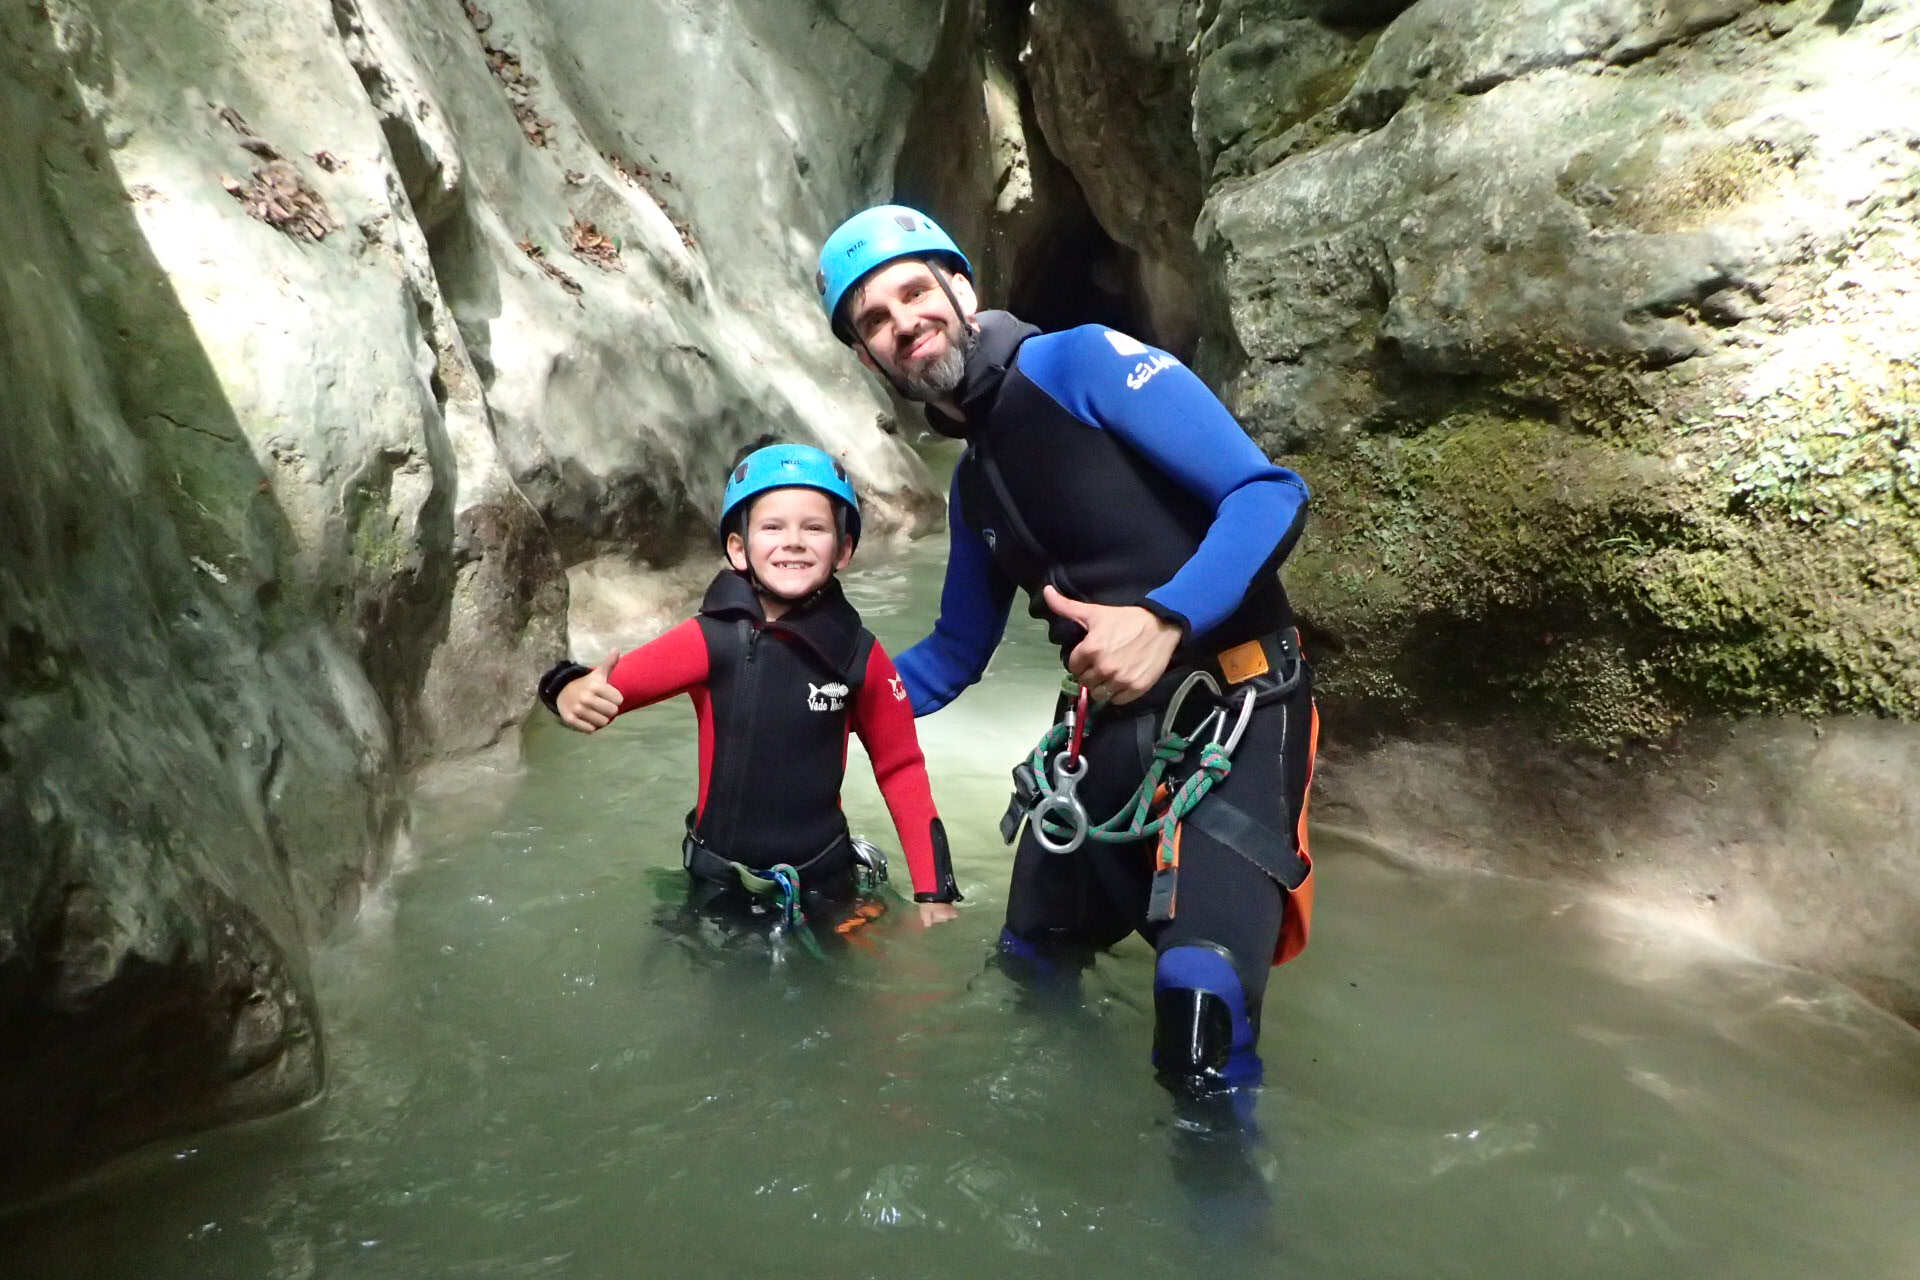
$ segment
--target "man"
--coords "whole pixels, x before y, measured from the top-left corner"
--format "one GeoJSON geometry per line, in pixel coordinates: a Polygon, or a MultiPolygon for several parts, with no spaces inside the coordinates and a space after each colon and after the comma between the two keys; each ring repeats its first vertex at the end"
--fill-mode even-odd
{"type": "Polygon", "coordinates": [[[1173,357],[1099,325],[1046,334],[1002,311],[980,311],[967,259],[941,227],[915,209],[880,205],[849,218],[823,244],[817,281],[833,331],[901,394],[926,404],[933,429],[969,442],[952,481],[950,556],[935,630],[897,660],[916,715],[934,712],[979,678],[1001,637],[1015,587],[1024,588],[1073,676],[1100,704],[1082,749],[1089,768],[1078,794],[1096,823],[1119,811],[1140,785],[1174,688],[1200,670],[1219,688],[1220,727],[1246,721],[1227,774],[1181,822],[1170,860],[1153,837],[1050,853],[1030,818],[1019,841],[1000,949],[1029,973],[1070,970],[1137,930],[1156,948],[1154,1066],[1175,1093],[1207,1095],[1259,1083],[1258,1022],[1268,971],[1305,946],[1313,896],[1304,817],[1317,727],[1306,666],[1276,569],[1300,534],[1308,494],[1300,477],[1271,463],[1193,373],[1173,357]]]}

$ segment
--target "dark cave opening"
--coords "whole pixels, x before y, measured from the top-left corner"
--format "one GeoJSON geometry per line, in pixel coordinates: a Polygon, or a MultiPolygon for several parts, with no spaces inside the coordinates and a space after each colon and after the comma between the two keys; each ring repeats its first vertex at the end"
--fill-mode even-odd
{"type": "Polygon", "coordinates": [[[1004,306],[1020,317],[1049,331],[1093,322],[1154,342],[1156,338],[1140,296],[1135,254],[1113,241],[1090,215],[1060,220],[1018,254],[1009,271],[1004,306]]]}

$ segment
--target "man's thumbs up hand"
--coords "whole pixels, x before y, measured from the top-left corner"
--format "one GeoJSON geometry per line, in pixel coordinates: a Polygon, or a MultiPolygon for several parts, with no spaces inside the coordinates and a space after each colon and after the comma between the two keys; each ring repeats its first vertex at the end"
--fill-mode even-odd
{"type": "Polygon", "coordinates": [[[1152,688],[1164,673],[1183,636],[1181,628],[1138,606],[1107,606],[1076,600],[1048,585],[1043,588],[1043,601],[1053,612],[1083,627],[1088,634],[1069,654],[1068,669],[1081,684],[1090,688],[1095,698],[1121,705],[1135,700],[1152,688]]]}

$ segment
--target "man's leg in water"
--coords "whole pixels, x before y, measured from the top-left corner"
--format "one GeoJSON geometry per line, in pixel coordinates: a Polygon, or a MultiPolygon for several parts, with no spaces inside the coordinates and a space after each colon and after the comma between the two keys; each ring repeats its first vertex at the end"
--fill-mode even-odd
{"type": "Polygon", "coordinates": [[[1148,934],[1156,949],[1154,1065],[1163,1083],[1176,1092],[1198,1094],[1259,1084],[1264,1070],[1257,1051],[1261,1005],[1282,920],[1283,892],[1265,873],[1240,854],[1190,828],[1182,833],[1176,917],[1148,934]]]}
{"type": "MultiPolygon", "coordinates": [[[[1284,889],[1246,852],[1228,846],[1190,820],[1182,826],[1174,918],[1143,930],[1156,948],[1154,1063],[1162,1081],[1178,1093],[1203,1094],[1258,1084],[1264,1071],[1257,1049],[1261,1006],[1288,902],[1284,889]]],[[[1200,806],[1219,800],[1229,802],[1264,830],[1272,847],[1253,851],[1281,864],[1292,858],[1310,770],[1311,691],[1304,682],[1294,695],[1258,709],[1233,759],[1229,775],[1200,806]]]]}
{"type": "MultiPolygon", "coordinates": [[[[1015,854],[1005,925],[998,944],[1002,964],[1019,981],[1071,988],[1095,951],[1118,943],[1137,928],[1145,904],[1148,864],[1139,844],[1115,845],[1089,840],[1072,853],[1052,854],[1040,844],[1029,821],[1015,854]]],[[[1098,722],[1082,746],[1089,768],[1077,792],[1092,821],[1106,820],[1134,795],[1144,770],[1131,717],[1098,722]]]]}

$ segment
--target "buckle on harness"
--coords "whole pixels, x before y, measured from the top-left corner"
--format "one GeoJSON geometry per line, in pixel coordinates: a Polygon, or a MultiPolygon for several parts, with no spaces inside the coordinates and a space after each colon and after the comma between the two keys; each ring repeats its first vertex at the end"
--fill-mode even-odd
{"type": "Polygon", "coordinates": [[[850,836],[850,842],[856,878],[866,892],[875,893],[890,880],[887,855],[881,848],[860,836],[850,836]]]}
{"type": "Polygon", "coordinates": [[[1022,822],[1040,798],[1041,790],[1031,765],[1023,760],[1012,769],[1014,788],[1007,807],[1000,820],[999,829],[1003,843],[1010,845],[1016,840],[1022,822]]]}

